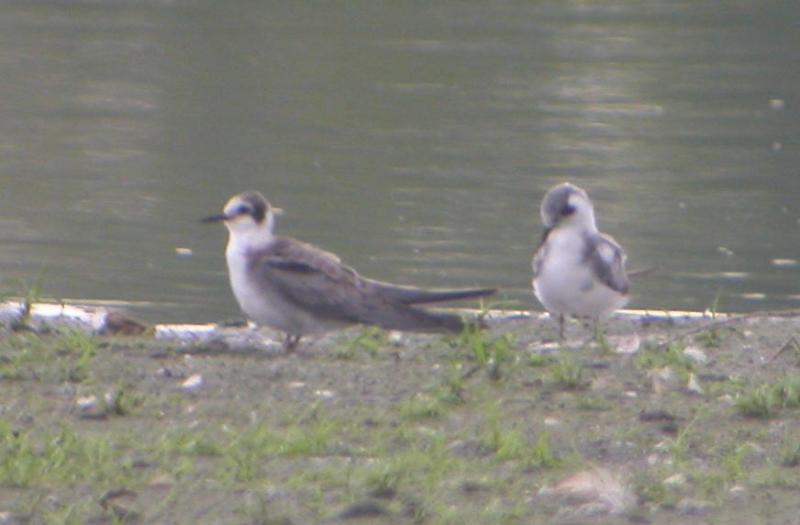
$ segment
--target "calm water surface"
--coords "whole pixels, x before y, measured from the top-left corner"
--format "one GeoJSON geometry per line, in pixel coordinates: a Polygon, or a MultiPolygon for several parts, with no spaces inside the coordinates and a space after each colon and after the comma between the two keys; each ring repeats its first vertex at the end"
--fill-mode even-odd
{"type": "Polygon", "coordinates": [[[42,274],[46,294],[55,297],[133,302],[139,315],[150,320],[209,321],[239,313],[228,289],[223,257],[224,228],[197,224],[198,217],[217,212],[231,193],[257,188],[287,212],[279,221],[282,232],[328,247],[368,276],[400,282],[442,286],[498,285],[510,303],[530,307],[530,257],[540,236],[539,202],[550,185],[568,179],[586,188],[595,201],[601,228],[615,236],[628,250],[630,269],[656,266],[659,270],[635,282],[634,308],[705,309],[718,297],[720,309],[734,311],[800,307],[800,65],[796,26],[800,3],[739,1],[551,2],[326,3],[135,1],[60,2],[4,2],[0,7],[0,272],[5,292],[15,293],[42,274]],[[193,256],[178,256],[176,248],[190,248],[193,256]]]}

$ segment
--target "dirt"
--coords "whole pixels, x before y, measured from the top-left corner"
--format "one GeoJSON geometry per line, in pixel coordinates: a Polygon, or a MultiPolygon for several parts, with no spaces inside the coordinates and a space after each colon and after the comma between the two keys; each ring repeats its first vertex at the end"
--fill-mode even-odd
{"type": "Polygon", "coordinates": [[[3,333],[0,353],[0,523],[356,523],[360,524],[607,523],[800,523],[800,316],[788,312],[687,320],[643,316],[614,318],[596,340],[590,327],[570,322],[566,342],[556,341],[556,324],[548,318],[511,317],[491,320],[491,330],[452,337],[385,333],[359,327],[306,343],[292,355],[273,350],[230,348],[225,342],[168,343],[145,336],[88,336],[73,330],[3,333]]]}

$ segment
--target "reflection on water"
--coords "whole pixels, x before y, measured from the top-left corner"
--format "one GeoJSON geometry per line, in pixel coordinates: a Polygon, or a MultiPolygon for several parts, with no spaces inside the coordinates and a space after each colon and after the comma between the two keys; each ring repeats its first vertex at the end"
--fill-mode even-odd
{"type": "Polygon", "coordinates": [[[56,296],[143,302],[140,312],[147,318],[197,321],[233,316],[238,311],[228,291],[222,255],[224,230],[198,225],[195,219],[217,211],[232,193],[257,188],[288,212],[280,220],[280,230],[333,250],[365,274],[387,280],[437,286],[500,285],[509,301],[530,306],[530,258],[540,235],[538,203],[549,186],[566,179],[585,187],[596,202],[600,225],[627,248],[630,268],[658,268],[635,282],[633,308],[704,309],[716,301],[726,310],[796,307],[800,301],[800,213],[795,203],[798,194],[800,73],[792,21],[800,9],[777,3],[728,2],[724,11],[711,1],[483,3],[438,2],[432,5],[350,4],[346,6],[257,3],[121,2],[68,2],[0,5],[0,157],[0,268],[7,290],[44,272],[45,291],[56,296]]]}

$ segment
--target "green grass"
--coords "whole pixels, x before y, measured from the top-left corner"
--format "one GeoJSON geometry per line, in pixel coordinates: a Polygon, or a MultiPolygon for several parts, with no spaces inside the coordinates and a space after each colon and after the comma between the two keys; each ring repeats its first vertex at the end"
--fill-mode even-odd
{"type": "Polygon", "coordinates": [[[421,392],[416,394],[410,399],[402,403],[399,408],[400,415],[404,418],[412,420],[431,419],[442,417],[446,411],[446,405],[437,397],[427,393],[421,392]]]}
{"type": "Polygon", "coordinates": [[[325,455],[334,430],[333,424],[326,422],[321,422],[310,426],[292,427],[285,429],[274,429],[263,423],[231,436],[231,440],[222,445],[222,478],[238,482],[247,482],[260,479],[264,476],[261,466],[271,458],[283,456],[291,457],[302,456],[320,456],[325,455]]]}
{"type": "Polygon", "coordinates": [[[24,488],[52,483],[102,483],[113,482],[131,475],[131,465],[117,455],[114,444],[103,436],[79,435],[73,428],[65,426],[56,431],[35,434],[13,430],[9,422],[5,420],[0,420],[0,486],[24,488]]]}
{"type": "Polygon", "coordinates": [[[576,407],[582,410],[595,411],[606,411],[612,409],[613,405],[607,400],[599,398],[595,396],[587,395],[583,395],[577,398],[576,407]]]}
{"type": "Polygon", "coordinates": [[[658,368],[670,367],[683,376],[688,377],[688,373],[695,371],[695,363],[683,353],[685,345],[679,342],[674,342],[664,346],[644,345],[643,349],[636,358],[635,362],[638,367],[645,370],[650,370],[658,368]]]}
{"type": "Polygon", "coordinates": [[[29,326],[33,307],[36,303],[41,301],[43,290],[43,286],[44,277],[46,272],[43,267],[38,273],[31,285],[25,280],[19,280],[19,286],[22,291],[22,310],[20,316],[12,325],[13,330],[24,330],[29,326]]]}
{"type": "Polygon", "coordinates": [[[719,328],[713,326],[710,329],[695,336],[695,341],[707,348],[719,348],[724,338],[719,328]]]}
{"type": "Polygon", "coordinates": [[[777,416],[783,409],[794,409],[800,407],[800,377],[786,377],[776,382],[761,384],[753,387],[740,394],[734,405],[739,414],[748,417],[765,419],[777,416]]]}
{"type": "Polygon", "coordinates": [[[0,379],[27,381],[43,381],[53,383],[65,382],[82,383],[89,379],[92,362],[97,354],[96,340],[77,330],[65,329],[58,332],[52,337],[42,338],[31,332],[20,332],[13,334],[3,342],[0,348],[0,379]]]}
{"type": "Polygon", "coordinates": [[[790,468],[800,466],[800,439],[793,436],[785,436],[779,455],[779,464],[785,467],[789,467],[790,468]]]}
{"type": "Polygon", "coordinates": [[[514,364],[517,360],[516,343],[513,335],[508,333],[495,336],[473,325],[468,324],[460,335],[449,338],[449,344],[460,352],[467,351],[480,367],[485,368],[491,379],[498,381],[502,379],[506,369],[514,364]]]}
{"type": "Polygon", "coordinates": [[[354,359],[358,352],[365,352],[374,357],[380,349],[385,346],[387,341],[386,332],[379,327],[371,326],[364,326],[355,337],[346,340],[336,345],[333,354],[337,359],[348,360],[354,359]]]}
{"type": "MultiPolygon", "coordinates": [[[[518,350],[515,336],[470,332],[454,338],[430,337],[392,347],[380,332],[363,331],[347,342],[349,357],[324,352],[274,357],[193,354],[144,339],[99,338],[65,330],[41,335],[23,330],[0,337],[0,390],[4,412],[0,413],[0,509],[30,523],[121,523],[126,509],[139,514],[141,523],[333,523],[346,508],[367,501],[378,501],[389,515],[362,521],[374,524],[544,524],[569,504],[538,497],[538,491],[592,465],[630,472],[641,503],[633,512],[659,523],[674,522],[676,504],[686,497],[703,498],[718,506],[709,512],[724,513],[731,486],[745,486],[744,497],[762,512],[767,495],[790,502],[800,482],[796,408],[800,406],[800,379],[771,368],[758,369],[758,379],[725,380],[722,396],[688,396],[678,389],[657,397],[651,390],[647,374],[650,368],[668,366],[687,371],[694,365],[683,357],[681,344],[651,346],[632,359],[608,359],[608,368],[588,369],[570,352],[547,357],[518,350]],[[126,489],[137,495],[117,509],[99,504],[111,490],[126,489]],[[642,410],[661,408],[675,416],[668,430],[662,421],[640,420],[642,410]],[[95,396],[97,417],[87,417],[76,405],[77,398],[95,396]],[[202,374],[205,385],[189,393],[180,388],[181,382],[194,373],[202,374]],[[684,477],[682,484],[663,483],[676,473],[684,477]],[[729,393],[738,396],[733,409],[729,393]]],[[[749,363],[750,356],[731,355],[738,368],[719,370],[721,358],[706,366],[731,377],[749,363]]]]}
{"type": "Polygon", "coordinates": [[[576,363],[571,356],[567,355],[559,360],[556,364],[551,367],[551,372],[552,380],[558,388],[569,390],[578,390],[586,387],[585,371],[583,366],[579,363],[576,363]]]}

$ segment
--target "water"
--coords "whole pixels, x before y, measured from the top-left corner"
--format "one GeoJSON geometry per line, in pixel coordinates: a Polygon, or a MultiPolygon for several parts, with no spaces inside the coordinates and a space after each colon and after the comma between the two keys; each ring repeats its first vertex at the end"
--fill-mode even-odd
{"type": "Polygon", "coordinates": [[[586,188],[596,203],[601,228],[616,237],[628,251],[630,268],[657,267],[657,271],[636,281],[631,307],[704,310],[718,299],[719,309],[733,311],[800,307],[800,208],[800,66],[794,21],[800,13],[800,4],[765,2],[655,0],[640,3],[563,1],[541,2],[336,3],[67,1],[6,2],[0,5],[0,272],[4,290],[13,294],[42,275],[45,294],[59,298],[125,301],[147,320],[208,322],[239,313],[228,289],[223,258],[224,228],[197,224],[198,217],[217,212],[231,193],[258,188],[285,211],[279,230],[335,251],[364,274],[380,279],[434,286],[500,285],[509,304],[530,307],[530,257],[540,237],[539,201],[549,186],[568,179],[586,188]],[[176,248],[191,248],[193,256],[178,256],[176,248]]]}

